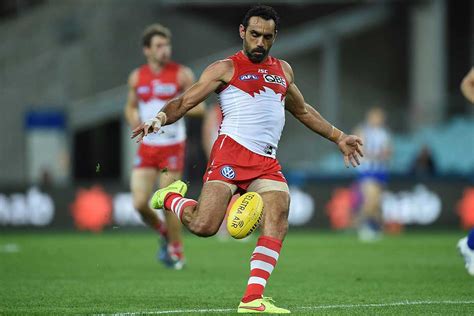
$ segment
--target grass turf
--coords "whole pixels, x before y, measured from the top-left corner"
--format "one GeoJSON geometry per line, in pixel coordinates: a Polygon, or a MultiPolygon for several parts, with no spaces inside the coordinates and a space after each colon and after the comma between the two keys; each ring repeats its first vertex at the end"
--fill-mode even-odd
{"type": "MultiPolygon", "coordinates": [[[[255,245],[255,238],[248,243],[232,241],[221,242],[216,238],[204,239],[187,235],[185,241],[188,264],[184,271],[170,271],[155,261],[156,239],[153,233],[114,231],[99,235],[83,233],[3,233],[0,237],[0,314],[87,314],[132,312],[136,314],[175,310],[224,309],[227,315],[236,307],[245,288],[249,271],[249,257],[255,245]]],[[[345,234],[290,232],[285,242],[279,262],[265,292],[277,301],[277,306],[286,307],[299,314],[342,315],[398,315],[403,314],[474,315],[474,278],[468,276],[454,246],[462,233],[409,233],[395,237],[387,237],[375,244],[360,244],[354,236],[345,234]],[[415,301],[414,305],[363,306],[369,304],[385,304],[415,301]]]]}

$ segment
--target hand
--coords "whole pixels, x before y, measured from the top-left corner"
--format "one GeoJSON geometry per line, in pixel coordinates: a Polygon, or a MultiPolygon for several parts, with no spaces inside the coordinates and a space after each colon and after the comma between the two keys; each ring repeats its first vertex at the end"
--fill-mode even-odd
{"type": "Polygon", "coordinates": [[[342,135],[341,139],[338,142],[338,146],[344,157],[344,161],[347,168],[349,168],[350,164],[354,167],[360,166],[360,159],[363,155],[362,148],[363,144],[362,140],[358,136],[352,135],[342,135]]]}
{"type": "Polygon", "coordinates": [[[465,97],[472,103],[474,103],[474,66],[470,71],[464,78],[461,84],[461,90],[465,97]]]}
{"type": "Polygon", "coordinates": [[[162,125],[161,121],[159,118],[155,117],[155,118],[146,121],[146,122],[142,123],[132,131],[132,135],[131,137],[132,139],[138,136],[137,140],[136,141],[137,143],[143,140],[143,138],[149,134],[150,133],[155,133],[159,131],[162,125]]]}

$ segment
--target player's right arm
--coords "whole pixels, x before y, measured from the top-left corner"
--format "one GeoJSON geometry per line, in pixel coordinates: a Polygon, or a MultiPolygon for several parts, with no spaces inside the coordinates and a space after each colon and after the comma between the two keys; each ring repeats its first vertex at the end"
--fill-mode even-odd
{"type": "Polygon", "coordinates": [[[465,97],[472,103],[474,103],[474,66],[470,71],[464,78],[461,84],[461,90],[465,97]]]}
{"type": "Polygon", "coordinates": [[[127,99],[124,111],[125,117],[132,130],[141,124],[138,111],[138,98],[135,89],[136,85],[138,82],[138,69],[136,69],[130,73],[128,80],[128,90],[127,99]]]}
{"type": "Polygon", "coordinates": [[[139,136],[137,142],[149,133],[156,132],[164,125],[172,124],[182,117],[190,110],[205,100],[213,92],[230,81],[234,71],[232,60],[221,60],[212,64],[205,69],[198,81],[194,84],[179,97],[167,102],[163,109],[159,112],[155,118],[141,124],[132,131],[132,138],[139,136]]]}

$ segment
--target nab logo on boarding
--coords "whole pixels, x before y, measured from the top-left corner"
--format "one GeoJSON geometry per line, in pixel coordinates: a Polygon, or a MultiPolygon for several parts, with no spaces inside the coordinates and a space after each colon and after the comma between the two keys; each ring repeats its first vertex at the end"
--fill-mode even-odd
{"type": "Polygon", "coordinates": [[[258,80],[258,76],[254,74],[245,74],[243,75],[242,75],[238,78],[242,81],[253,80],[258,80]]]}
{"type": "Polygon", "coordinates": [[[264,76],[263,74],[264,81],[268,83],[273,83],[283,85],[281,86],[286,87],[286,80],[281,77],[276,75],[266,74],[264,76]]]}
{"type": "Polygon", "coordinates": [[[225,177],[226,178],[230,179],[234,179],[236,175],[235,172],[232,167],[228,166],[224,166],[221,170],[221,175],[225,177]]]}

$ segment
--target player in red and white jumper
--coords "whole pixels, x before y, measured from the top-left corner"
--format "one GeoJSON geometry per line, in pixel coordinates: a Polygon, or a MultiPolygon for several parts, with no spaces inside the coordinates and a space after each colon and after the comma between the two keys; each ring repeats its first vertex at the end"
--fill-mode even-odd
{"type": "MultiPolygon", "coordinates": [[[[137,210],[146,224],[161,234],[163,244],[159,254],[160,260],[168,266],[177,269],[181,269],[184,263],[184,259],[181,234],[181,223],[173,216],[165,212],[167,226],[161,222],[156,213],[149,207],[149,200],[157,182],[159,179],[159,187],[165,187],[174,181],[181,178],[184,165],[185,146],[186,136],[185,122],[182,118],[175,123],[162,128],[160,133],[147,135],[143,140],[138,149],[131,177],[131,187],[134,206],[137,210]]],[[[154,117],[157,112],[161,110],[167,101],[177,97],[194,83],[194,75],[189,68],[171,61],[171,31],[160,24],[153,24],[146,28],[142,36],[143,52],[147,60],[146,64],[132,71],[128,80],[129,91],[125,109],[125,116],[129,124],[133,128],[154,117]]],[[[204,108],[202,104],[188,114],[200,115],[204,114],[204,108]]]]}
{"type": "Polygon", "coordinates": [[[256,6],[248,11],[239,29],[243,44],[243,50],[228,58],[211,64],[202,74],[198,82],[178,98],[167,103],[154,119],[146,122],[134,130],[132,137],[141,138],[174,122],[214,92],[218,92],[223,118],[220,134],[213,147],[199,202],[182,197],[187,187],[183,182],[176,182],[166,188],[155,193],[152,202],[174,212],[191,232],[199,236],[211,236],[216,233],[224,217],[229,200],[236,190],[257,192],[261,194],[264,205],[261,233],[250,261],[251,269],[247,287],[238,308],[238,313],[290,313],[285,309],[276,307],[269,299],[263,297],[264,288],[279,258],[283,240],[288,230],[289,190],[276,157],[276,152],[285,121],[285,109],[313,131],[337,144],[343,155],[346,165],[358,166],[361,153],[362,140],[356,136],[345,134],[326,121],[313,107],[306,103],[295,83],[294,74],[288,63],[268,55],[276,37],[280,18],[272,7],[256,6]]]}

